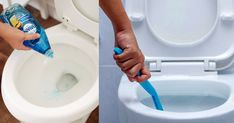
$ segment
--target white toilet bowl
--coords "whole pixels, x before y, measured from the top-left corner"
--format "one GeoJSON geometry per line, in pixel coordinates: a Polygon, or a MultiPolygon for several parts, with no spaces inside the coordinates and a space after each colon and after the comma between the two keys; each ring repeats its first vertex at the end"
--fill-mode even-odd
{"type": "MultiPolygon", "coordinates": [[[[90,20],[85,16],[83,15],[73,6],[82,4],[82,3],[72,1],[66,1],[68,9],[76,9],[71,12],[71,10],[60,12],[59,15],[62,21],[67,21],[46,30],[47,35],[55,55],[53,59],[47,58],[44,56],[33,51],[14,51],[9,58],[5,66],[2,78],[2,94],[5,104],[12,115],[22,122],[29,123],[85,123],[90,114],[98,105],[98,86],[99,88],[98,79],[98,48],[97,41],[98,23],[94,21],[87,22],[82,24],[89,24],[89,26],[93,26],[93,28],[88,30],[79,25],[72,23],[75,15],[78,18],[77,23],[81,23],[82,19],[90,20]],[[67,14],[74,12],[72,16],[67,14]]],[[[62,11],[64,2],[63,0],[55,2],[57,11],[62,11]]],[[[97,2],[90,0],[86,4],[88,6],[98,6],[97,2]]]]}
{"type": "Polygon", "coordinates": [[[150,95],[148,95],[142,87],[137,83],[130,83],[126,76],[122,77],[118,92],[119,97],[120,101],[119,110],[120,119],[121,123],[150,123],[154,122],[163,123],[221,123],[231,123],[234,119],[233,117],[234,113],[234,95],[233,91],[234,87],[234,77],[233,75],[222,77],[223,76],[216,77],[218,76],[200,77],[178,76],[158,76],[153,74],[153,75],[149,81],[153,84],[159,95],[164,109],[164,111],[160,111],[155,109],[150,95]]]}
{"type": "Polygon", "coordinates": [[[234,42],[233,13],[234,8],[232,4],[233,0],[194,0],[190,1],[184,0],[175,1],[171,0],[155,0],[141,1],[129,0],[125,2],[125,7],[129,17],[131,19],[133,26],[139,45],[146,57],[146,64],[151,72],[152,76],[149,80],[157,90],[163,106],[164,111],[155,110],[150,95],[137,83],[131,83],[124,74],[121,80],[118,91],[119,103],[119,118],[122,123],[152,123],[154,122],[161,123],[230,123],[234,121],[234,95],[233,91],[234,83],[234,75],[226,73],[220,74],[218,71],[228,69],[233,62],[234,42]]]}

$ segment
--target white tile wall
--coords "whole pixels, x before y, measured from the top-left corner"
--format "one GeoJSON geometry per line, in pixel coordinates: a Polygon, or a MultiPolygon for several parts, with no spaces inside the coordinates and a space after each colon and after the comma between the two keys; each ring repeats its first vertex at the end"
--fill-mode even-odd
{"type": "Polygon", "coordinates": [[[114,40],[114,35],[113,31],[112,26],[109,20],[103,12],[104,11],[100,10],[100,46],[99,50],[100,56],[100,82],[100,92],[99,90],[100,97],[99,102],[100,100],[99,106],[100,104],[100,113],[99,115],[100,123],[119,123],[118,112],[118,95],[117,97],[118,88],[120,80],[122,73],[116,65],[113,59],[112,54],[113,56],[114,40]]]}

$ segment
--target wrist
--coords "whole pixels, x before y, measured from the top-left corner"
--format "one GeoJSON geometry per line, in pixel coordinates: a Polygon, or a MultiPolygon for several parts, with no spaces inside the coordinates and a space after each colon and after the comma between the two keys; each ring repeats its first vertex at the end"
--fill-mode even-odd
{"type": "Polygon", "coordinates": [[[121,24],[113,24],[114,26],[113,25],[115,33],[124,31],[125,32],[131,32],[132,30],[132,28],[131,23],[125,23],[121,24]]]}

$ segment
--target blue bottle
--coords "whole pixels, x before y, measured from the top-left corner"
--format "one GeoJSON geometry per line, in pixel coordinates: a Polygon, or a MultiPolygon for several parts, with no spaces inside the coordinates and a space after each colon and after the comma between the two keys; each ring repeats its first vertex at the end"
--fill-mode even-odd
{"type": "Polygon", "coordinates": [[[19,4],[18,5],[17,3],[12,5],[7,8],[1,13],[0,18],[3,22],[8,24],[13,27],[17,28],[26,33],[31,34],[38,33],[40,34],[40,38],[39,39],[31,40],[27,40],[23,42],[24,45],[31,48],[36,51],[40,53],[49,57],[53,58],[53,51],[52,51],[46,34],[44,29],[38,22],[31,14],[30,12],[29,12],[25,9],[19,4]]]}

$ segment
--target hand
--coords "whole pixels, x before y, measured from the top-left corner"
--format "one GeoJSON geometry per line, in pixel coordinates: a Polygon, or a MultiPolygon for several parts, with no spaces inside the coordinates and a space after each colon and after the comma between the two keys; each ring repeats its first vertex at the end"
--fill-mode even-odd
{"type": "Polygon", "coordinates": [[[139,48],[134,34],[133,31],[125,31],[127,30],[116,33],[116,46],[124,50],[124,51],[122,54],[113,56],[116,61],[117,64],[121,69],[128,77],[128,78],[131,82],[135,81],[140,82],[142,82],[150,78],[150,76],[151,76],[149,71],[144,65],[144,56],[139,48]],[[137,74],[140,70],[142,74],[141,76],[137,76],[137,74]]]}
{"type": "Polygon", "coordinates": [[[31,48],[24,46],[23,43],[25,40],[32,40],[37,39],[41,36],[40,35],[36,33],[37,34],[27,34],[23,32],[16,28],[14,28],[6,24],[1,24],[1,28],[4,28],[4,32],[1,34],[0,34],[3,39],[9,44],[10,44],[11,47],[18,50],[30,50],[31,48]]]}

